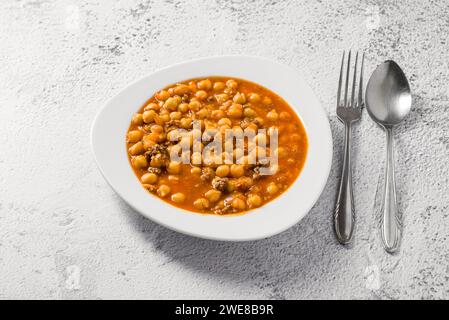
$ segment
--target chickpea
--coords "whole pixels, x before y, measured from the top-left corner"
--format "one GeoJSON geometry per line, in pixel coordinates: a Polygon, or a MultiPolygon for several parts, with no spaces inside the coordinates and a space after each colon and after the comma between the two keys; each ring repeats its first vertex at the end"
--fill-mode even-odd
{"type": "Polygon", "coordinates": [[[171,161],[168,166],[167,168],[167,172],[171,174],[179,174],[181,170],[181,164],[182,163],[178,162],[171,161]]]}
{"type": "Polygon", "coordinates": [[[191,163],[194,165],[201,165],[202,161],[202,157],[201,153],[197,152],[196,152],[192,154],[191,159],[191,163]]]}
{"type": "Polygon", "coordinates": [[[142,114],[137,113],[133,115],[132,119],[132,123],[139,126],[143,124],[143,118],[142,114]]]}
{"type": "Polygon", "coordinates": [[[225,115],[225,113],[221,110],[213,110],[211,114],[211,117],[214,119],[220,119],[224,117],[225,115]]]}
{"type": "Polygon", "coordinates": [[[197,100],[193,100],[191,101],[190,101],[189,105],[189,109],[193,111],[198,111],[201,107],[201,103],[197,100]]]}
{"type": "Polygon", "coordinates": [[[188,149],[192,146],[193,142],[191,136],[183,136],[179,142],[179,145],[181,148],[188,149]]]}
{"type": "Polygon", "coordinates": [[[192,119],[188,118],[182,118],[180,121],[180,126],[185,129],[189,129],[191,127],[192,123],[192,119]]]}
{"type": "Polygon", "coordinates": [[[200,99],[200,101],[205,99],[207,98],[207,94],[206,91],[202,90],[200,90],[196,92],[195,96],[199,101],[200,99]]]}
{"type": "Polygon", "coordinates": [[[267,106],[271,104],[272,104],[272,102],[271,98],[270,98],[266,96],[262,99],[262,101],[263,105],[267,106]]]}
{"type": "Polygon", "coordinates": [[[153,110],[148,110],[150,111],[146,111],[142,114],[143,120],[145,123],[149,123],[153,122],[156,115],[157,115],[155,111],[153,110]]]}
{"type": "Polygon", "coordinates": [[[226,86],[231,89],[235,89],[233,90],[237,89],[238,85],[238,84],[235,80],[231,79],[226,82],[226,86]]]}
{"type": "Polygon", "coordinates": [[[204,79],[206,80],[202,80],[198,82],[198,89],[205,90],[210,90],[212,86],[212,84],[210,80],[208,79],[204,79]]]}
{"type": "Polygon", "coordinates": [[[127,136],[128,140],[128,142],[133,143],[135,143],[141,140],[143,135],[143,133],[141,131],[137,130],[132,130],[134,131],[129,131],[127,136]]]}
{"type": "Polygon", "coordinates": [[[156,144],[157,143],[153,140],[152,139],[150,135],[145,135],[142,139],[143,146],[145,150],[149,150],[150,148],[156,144]]]}
{"type": "Polygon", "coordinates": [[[232,177],[237,178],[238,178],[244,175],[244,167],[241,165],[237,164],[233,164],[232,166],[231,164],[231,168],[230,170],[232,177]]]}
{"type": "Polygon", "coordinates": [[[233,104],[229,109],[227,113],[229,117],[234,118],[241,118],[241,117],[243,113],[243,108],[241,104],[233,104]]]}
{"type": "Polygon", "coordinates": [[[163,107],[168,110],[174,111],[177,110],[178,104],[179,104],[178,99],[177,99],[173,97],[169,97],[165,102],[163,107]]]}
{"type": "Polygon", "coordinates": [[[180,193],[176,193],[171,196],[171,200],[176,203],[182,203],[184,202],[186,198],[185,194],[178,192],[180,193]]]}
{"type": "Polygon", "coordinates": [[[210,204],[209,200],[208,200],[205,198],[197,198],[199,199],[195,200],[193,204],[195,208],[199,210],[203,210],[209,208],[210,204]]]}
{"type": "Polygon", "coordinates": [[[245,176],[243,176],[238,179],[238,183],[240,184],[241,188],[246,190],[253,186],[253,182],[254,183],[252,178],[245,176]]]}
{"type": "Polygon", "coordinates": [[[183,113],[179,112],[175,111],[177,112],[171,112],[170,115],[170,119],[175,120],[180,120],[182,118],[182,114],[183,113]]]}
{"type": "MultiPolygon", "coordinates": [[[[240,161],[244,160],[242,158],[244,157],[244,153],[245,153],[243,149],[237,148],[233,150],[233,154],[234,158],[238,161],[240,160],[240,161]]],[[[238,163],[240,163],[239,161],[238,163]]]]}
{"type": "Polygon", "coordinates": [[[159,142],[160,133],[154,132],[150,132],[152,133],[148,134],[149,139],[153,140],[155,142],[159,142]]]}
{"type": "Polygon", "coordinates": [[[234,95],[233,100],[234,102],[240,104],[244,104],[246,102],[246,98],[244,94],[239,92],[234,95]]]}
{"type": "Polygon", "coordinates": [[[283,121],[286,121],[291,119],[291,117],[289,113],[284,111],[279,114],[279,119],[283,121]]]}
{"type": "Polygon", "coordinates": [[[254,122],[257,126],[262,127],[264,123],[264,119],[260,117],[256,117],[255,119],[254,117],[254,122]]]}
{"type": "Polygon", "coordinates": [[[232,121],[228,118],[222,118],[218,121],[218,125],[221,126],[227,125],[227,126],[231,127],[232,125],[232,121]]]}
{"type": "Polygon", "coordinates": [[[217,190],[213,189],[211,189],[205,193],[206,198],[211,202],[213,203],[217,202],[220,198],[221,196],[221,192],[217,190]]]}
{"type": "Polygon", "coordinates": [[[182,113],[186,113],[189,109],[189,105],[186,103],[182,103],[178,105],[178,111],[182,113]]]}
{"type": "Polygon", "coordinates": [[[274,183],[270,183],[267,187],[267,192],[271,195],[275,195],[279,190],[278,186],[274,183]]]}
{"type": "Polygon", "coordinates": [[[257,132],[258,128],[258,127],[255,123],[251,123],[247,126],[246,130],[250,130],[254,132],[257,132]]]}
{"type": "Polygon", "coordinates": [[[165,115],[170,113],[170,111],[164,108],[163,110],[162,108],[159,112],[159,116],[165,115]]]}
{"type": "Polygon", "coordinates": [[[137,142],[137,143],[130,147],[129,149],[129,153],[132,155],[137,155],[141,154],[145,152],[142,142],[137,142]]]}
{"type": "Polygon", "coordinates": [[[231,203],[231,205],[234,209],[239,210],[244,210],[246,209],[246,205],[245,201],[239,198],[234,198],[231,203]]]}
{"type": "Polygon", "coordinates": [[[228,181],[226,188],[227,192],[231,192],[235,191],[235,190],[237,187],[237,181],[233,179],[232,179],[228,181]]]}
{"type": "Polygon", "coordinates": [[[217,167],[216,171],[216,175],[220,177],[226,177],[229,173],[230,170],[228,165],[221,165],[217,167]]]}
{"type": "Polygon", "coordinates": [[[132,159],[132,163],[135,168],[140,169],[147,167],[148,165],[147,161],[145,156],[141,155],[138,155],[132,159]]]}
{"type": "Polygon", "coordinates": [[[174,142],[175,141],[179,141],[181,138],[181,136],[178,129],[176,129],[169,131],[167,134],[167,140],[170,141],[174,142]]]}
{"type": "Polygon", "coordinates": [[[157,93],[156,94],[155,96],[158,100],[163,101],[167,100],[170,96],[170,93],[169,92],[165,90],[162,90],[157,93]]]}
{"type": "Polygon", "coordinates": [[[188,86],[184,84],[178,84],[173,90],[173,91],[176,95],[180,95],[181,96],[185,94],[186,94],[191,91],[191,88],[188,86]]]}
{"type": "Polygon", "coordinates": [[[267,113],[266,118],[270,121],[274,121],[278,120],[279,116],[277,112],[275,111],[277,110],[271,110],[271,111],[267,113]]]}
{"type": "Polygon", "coordinates": [[[170,193],[171,189],[168,185],[166,185],[162,184],[162,186],[161,184],[157,190],[157,194],[161,197],[164,197],[168,195],[170,193]]]}
{"type": "Polygon", "coordinates": [[[142,183],[147,184],[155,184],[157,182],[158,178],[158,176],[156,174],[152,173],[145,173],[145,174],[141,176],[141,179],[142,183]]]}
{"type": "Polygon", "coordinates": [[[269,128],[267,132],[268,135],[271,136],[275,134],[277,130],[277,133],[279,133],[279,128],[276,126],[272,126],[270,127],[269,128]]]}
{"type": "Polygon", "coordinates": [[[224,93],[223,94],[219,94],[215,95],[215,97],[218,103],[221,104],[225,103],[229,98],[228,94],[224,93]]]}
{"type": "Polygon", "coordinates": [[[223,125],[219,127],[219,131],[223,139],[225,137],[226,133],[227,130],[231,129],[230,126],[226,125],[223,125]]]}
{"type": "Polygon", "coordinates": [[[249,96],[249,101],[252,103],[256,103],[260,102],[261,98],[259,94],[255,93],[251,93],[249,96]]]}
{"type": "Polygon", "coordinates": [[[182,101],[182,100],[181,96],[177,95],[173,97],[175,99],[177,103],[178,106],[182,101]]]}
{"type": "Polygon", "coordinates": [[[265,134],[264,133],[260,133],[255,136],[255,141],[258,146],[266,146],[267,140],[267,138],[265,134]]]}
{"type": "Polygon", "coordinates": [[[156,125],[152,125],[150,129],[152,133],[162,133],[164,130],[162,126],[160,125],[154,124],[156,125]]]}
{"type": "Polygon", "coordinates": [[[259,195],[255,194],[252,194],[248,196],[247,201],[249,208],[253,208],[258,207],[262,204],[262,199],[259,195]]]}
{"type": "Polygon", "coordinates": [[[214,91],[221,91],[225,88],[225,84],[222,82],[215,82],[213,86],[214,91]]]}
{"type": "Polygon", "coordinates": [[[190,174],[195,174],[200,175],[201,173],[201,168],[197,167],[192,167],[190,171],[192,173],[190,174]]]}
{"type": "Polygon", "coordinates": [[[203,108],[199,110],[196,114],[199,119],[204,119],[208,117],[209,115],[209,110],[205,108],[203,108]]]}
{"type": "Polygon", "coordinates": [[[144,111],[153,110],[158,111],[160,110],[160,106],[158,104],[154,103],[149,103],[146,107],[145,105],[144,111]]]}
{"type": "Polygon", "coordinates": [[[170,118],[169,114],[165,114],[158,116],[156,114],[155,118],[155,122],[160,125],[162,125],[169,121],[170,119],[170,118]]]}
{"type": "Polygon", "coordinates": [[[152,157],[150,162],[150,166],[157,168],[160,168],[162,165],[162,161],[160,157],[152,157]]]}
{"type": "Polygon", "coordinates": [[[160,133],[158,137],[158,141],[157,139],[158,142],[162,142],[166,141],[167,137],[167,134],[165,133],[160,133]]]}
{"type": "Polygon", "coordinates": [[[245,108],[244,111],[244,115],[245,117],[249,117],[251,118],[255,116],[256,116],[256,111],[255,113],[254,109],[250,108],[245,108]]]}

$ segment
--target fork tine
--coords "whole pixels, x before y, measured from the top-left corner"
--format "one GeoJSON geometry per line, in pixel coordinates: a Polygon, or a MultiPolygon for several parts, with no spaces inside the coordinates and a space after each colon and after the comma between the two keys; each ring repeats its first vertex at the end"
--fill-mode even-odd
{"type": "Polygon", "coordinates": [[[354,64],[354,68],[353,72],[354,72],[352,88],[351,99],[351,107],[355,107],[354,100],[355,96],[356,82],[357,69],[358,57],[358,50],[356,53],[355,63],[354,64]]]}
{"type": "Polygon", "coordinates": [[[344,105],[346,108],[347,106],[347,98],[349,82],[350,63],[351,59],[351,50],[350,50],[348,55],[347,70],[346,77],[345,88],[344,105]]]}
{"type": "Polygon", "coordinates": [[[337,99],[337,107],[339,106],[340,102],[341,90],[342,82],[343,70],[345,54],[345,51],[343,51],[343,55],[342,57],[340,73],[338,86],[337,99]]]}
{"type": "Polygon", "coordinates": [[[360,74],[359,86],[358,99],[358,107],[361,108],[363,107],[363,79],[364,65],[365,53],[363,53],[362,58],[360,74]]]}

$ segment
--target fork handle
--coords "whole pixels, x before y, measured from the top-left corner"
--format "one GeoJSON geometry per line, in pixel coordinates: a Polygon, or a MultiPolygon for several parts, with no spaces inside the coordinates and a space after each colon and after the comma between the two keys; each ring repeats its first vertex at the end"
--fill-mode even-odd
{"type": "Polygon", "coordinates": [[[347,244],[351,241],[354,229],[355,221],[355,214],[353,197],[352,186],[351,152],[352,138],[352,124],[345,124],[345,131],[344,154],[342,172],[334,215],[334,227],[337,239],[342,244],[347,244]]]}

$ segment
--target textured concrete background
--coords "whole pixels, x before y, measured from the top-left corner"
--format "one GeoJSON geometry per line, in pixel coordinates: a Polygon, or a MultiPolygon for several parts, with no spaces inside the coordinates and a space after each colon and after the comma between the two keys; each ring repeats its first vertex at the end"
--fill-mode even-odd
{"type": "Polygon", "coordinates": [[[375,1],[223,1],[82,1],[21,0],[0,2],[0,298],[285,298],[289,299],[338,298],[396,299],[401,298],[449,298],[449,202],[448,187],[449,165],[449,55],[448,51],[449,11],[447,1],[375,1]],[[90,129],[94,116],[104,102],[130,82],[166,65],[198,57],[223,54],[252,54],[274,59],[302,71],[330,116],[335,146],[333,167],[325,190],[317,204],[302,222],[280,235],[261,241],[245,243],[212,242],[189,237],[168,230],[142,217],[121,200],[108,186],[96,168],[89,144],[90,129]],[[354,178],[358,224],[355,244],[349,250],[335,243],[330,223],[341,157],[342,127],[334,115],[335,93],[341,51],[350,48],[364,49],[367,55],[367,77],[377,64],[388,58],[397,60],[409,77],[414,96],[412,113],[396,133],[398,190],[405,222],[405,231],[401,253],[391,257],[382,250],[374,213],[378,205],[377,191],[382,182],[385,137],[365,113],[356,133],[354,178]]]}

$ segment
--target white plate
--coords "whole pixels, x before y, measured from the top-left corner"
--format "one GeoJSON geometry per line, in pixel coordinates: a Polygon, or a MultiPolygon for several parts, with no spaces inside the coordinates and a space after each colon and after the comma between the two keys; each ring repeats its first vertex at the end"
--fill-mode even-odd
{"type": "Polygon", "coordinates": [[[326,183],[331,166],[332,154],[332,140],[330,126],[326,115],[311,89],[295,71],[283,65],[261,58],[242,56],[227,56],[206,58],[183,63],[160,70],[130,85],[106,103],[96,117],[92,128],[91,141],[96,160],[105,178],[115,191],[132,207],[148,218],[171,229],[190,235],[209,239],[235,241],[255,240],[268,237],[283,231],[300,221],[307,213],[318,199],[326,183]],[[133,172],[128,160],[125,144],[125,136],[133,114],[158,90],[168,85],[187,79],[208,76],[227,76],[247,79],[268,88],[284,98],[297,113],[304,125],[308,136],[309,149],[305,165],[298,179],[286,192],[273,201],[244,215],[228,216],[204,215],[183,210],[170,205],[150,194],[143,188],[133,172]]]}

